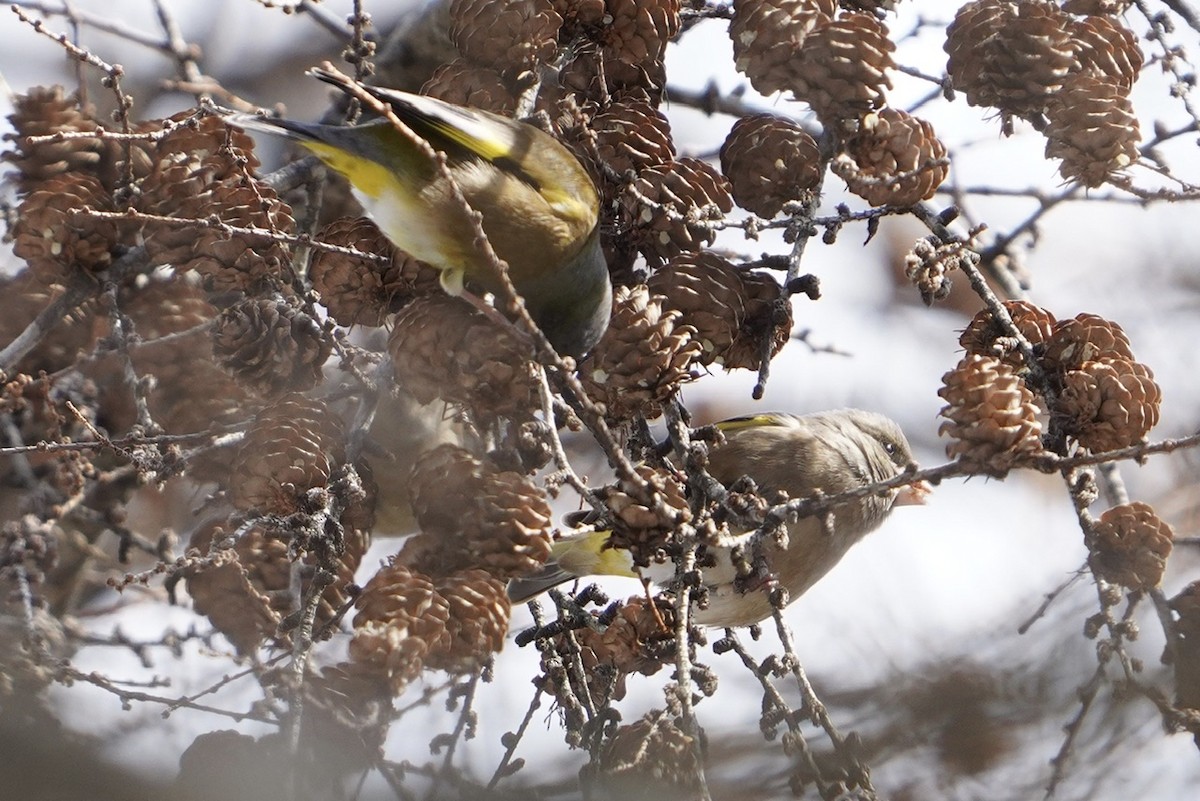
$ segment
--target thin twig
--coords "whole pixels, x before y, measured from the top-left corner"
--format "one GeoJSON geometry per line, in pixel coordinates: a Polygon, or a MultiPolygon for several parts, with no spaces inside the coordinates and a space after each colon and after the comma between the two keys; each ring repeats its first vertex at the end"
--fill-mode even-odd
{"type": "Polygon", "coordinates": [[[536,712],[540,708],[543,691],[539,686],[534,694],[523,718],[515,732],[506,732],[502,739],[502,743],[507,747],[485,789],[493,790],[501,779],[511,776],[524,765],[524,760],[519,759],[514,760],[513,755],[520,744],[536,712]]]}

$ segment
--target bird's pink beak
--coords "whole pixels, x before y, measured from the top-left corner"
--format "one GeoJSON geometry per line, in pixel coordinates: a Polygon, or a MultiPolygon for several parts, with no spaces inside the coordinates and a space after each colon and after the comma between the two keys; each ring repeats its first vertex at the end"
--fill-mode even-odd
{"type": "Polygon", "coordinates": [[[932,488],[928,482],[923,481],[902,487],[898,491],[892,506],[919,505],[925,505],[927,496],[931,494],[932,488]]]}

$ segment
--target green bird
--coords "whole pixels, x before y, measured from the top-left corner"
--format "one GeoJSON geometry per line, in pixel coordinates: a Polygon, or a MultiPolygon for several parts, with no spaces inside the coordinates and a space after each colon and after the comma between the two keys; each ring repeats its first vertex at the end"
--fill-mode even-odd
{"type": "Polygon", "coordinates": [[[486,111],[462,107],[433,98],[361,84],[327,69],[313,69],[308,73],[351,95],[359,88],[382,103],[430,148],[380,117],[354,126],[335,126],[232,113],[225,119],[241,128],[285,136],[302,144],[350,182],[355,196],[384,234],[399,248],[441,271],[441,283],[448,293],[459,296],[466,286],[497,294],[500,280],[475,241],[474,228],[452,189],[456,184],[469,206],[482,216],[482,228],[497,256],[508,264],[509,277],[531,316],[561,354],[582,357],[605,332],[611,312],[612,286],[599,239],[599,195],[583,164],[555,138],[533,126],[486,111]],[[444,170],[429,149],[445,155],[444,170]]]}

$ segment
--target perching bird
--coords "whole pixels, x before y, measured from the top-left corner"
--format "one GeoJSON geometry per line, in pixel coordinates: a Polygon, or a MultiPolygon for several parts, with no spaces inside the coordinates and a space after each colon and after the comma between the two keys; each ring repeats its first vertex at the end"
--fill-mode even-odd
{"type": "MultiPolygon", "coordinates": [[[[468,204],[482,216],[482,227],[497,256],[508,264],[509,275],[531,316],[559,352],[580,357],[597,342],[608,325],[613,291],[599,239],[599,194],[582,164],[552,136],[521,121],[404,92],[360,85],[372,97],[387,105],[398,119],[445,158],[446,167],[468,204]]],[[[491,293],[501,288],[495,273],[474,240],[474,229],[444,172],[422,143],[401,132],[385,117],[352,126],[331,126],[235,113],[226,118],[239,127],[285,136],[299,142],[348,179],[359,202],[387,237],[401,249],[441,270],[442,286],[452,295],[462,294],[464,282],[491,293]]],[[[356,84],[348,77],[323,69],[312,69],[310,74],[352,95],[356,84]]]]}
{"type": "MultiPolygon", "coordinates": [[[[780,491],[796,500],[818,493],[832,495],[895,477],[913,461],[910,446],[897,423],[882,415],[854,408],[799,416],[775,413],[735,418],[717,424],[726,441],[711,448],[708,472],[727,487],[747,475],[765,496],[780,491]]],[[[923,482],[879,495],[869,495],[833,507],[828,530],[820,517],[804,517],[789,526],[788,549],[780,549],[772,538],[765,538],[764,558],[769,575],[758,582],[739,581],[728,551],[715,554],[716,566],[702,569],[709,592],[708,608],[694,610],[697,623],[720,627],[750,625],[773,614],[767,590],[774,582],[786,588],[793,602],[831,569],[856,542],[881,525],[896,505],[922,504],[930,487],[923,482]]],[[[508,595],[515,601],[524,601],[556,584],[578,577],[599,574],[638,576],[628,552],[606,547],[609,533],[598,530],[556,541],[550,565],[539,575],[510,582],[508,595]]],[[[675,566],[669,563],[642,569],[643,576],[661,584],[671,582],[675,566]]]]}

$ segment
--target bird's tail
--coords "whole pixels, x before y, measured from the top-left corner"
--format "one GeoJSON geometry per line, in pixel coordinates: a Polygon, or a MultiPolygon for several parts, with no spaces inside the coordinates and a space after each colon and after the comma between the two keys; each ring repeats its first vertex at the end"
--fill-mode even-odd
{"type": "Polygon", "coordinates": [[[563,569],[555,563],[548,563],[536,574],[510,580],[507,586],[507,594],[511,603],[516,604],[524,603],[552,588],[577,577],[563,569]]]}
{"type": "Polygon", "coordinates": [[[289,120],[244,113],[231,113],[222,116],[224,120],[231,125],[246,130],[280,136],[302,142],[310,142],[321,139],[315,132],[318,126],[289,120]]]}
{"type": "Polygon", "coordinates": [[[552,548],[550,561],[536,574],[511,580],[506,591],[512,603],[524,602],[549,589],[572,579],[592,575],[614,575],[628,577],[637,577],[629,551],[616,549],[609,546],[610,530],[585,532],[556,541],[552,548]]]}

